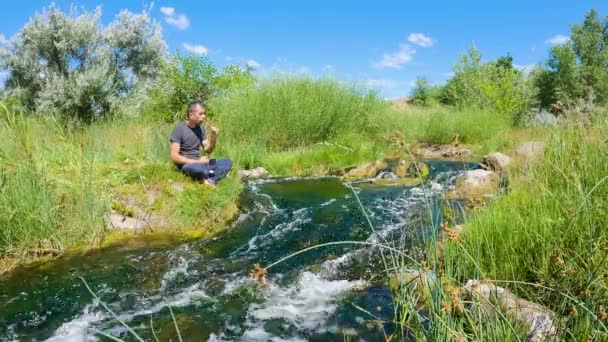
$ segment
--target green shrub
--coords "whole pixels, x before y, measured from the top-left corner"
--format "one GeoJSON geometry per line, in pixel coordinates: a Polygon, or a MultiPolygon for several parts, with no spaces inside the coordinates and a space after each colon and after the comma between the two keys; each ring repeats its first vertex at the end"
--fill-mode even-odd
{"type": "Polygon", "coordinates": [[[254,80],[250,68],[243,69],[236,65],[226,66],[222,71],[218,71],[208,58],[191,55],[183,56],[176,54],[163,64],[158,80],[150,88],[150,100],[143,107],[142,116],[152,121],[174,122],[178,118],[183,117],[188,103],[194,100],[207,100],[214,95],[219,95],[227,91],[252,85],[254,80]]]}
{"type": "Polygon", "coordinates": [[[101,10],[99,6],[94,13],[84,11],[79,14],[75,12],[67,14],[52,6],[47,10],[35,16],[21,29],[16,38],[0,55],[0,68],[8,72],[7,89],[21,99],[29,110],[54,114],[72,119],[76,118],[88,122],[106,116],[118,110],[123,98],[128,95],[131,89],[140,82],[148,82],[156,76],[165,51],[165,43],[162,39],[159,26],[153,22],[147,13],[133,14],[125,10],[120,12],[112,23],[105,28],[100,22],[101,10]]]}
{"type": "Polygon", "coordinates": [[[223,143],[235,145],[259,145],[274,151],[313,144],[327,140],[344,133],[355,132],[362,135],[375,131],[374,116],[387,108],[387,104],[373,93],[361,91],[355,88],[342,85],[335,80],[323,79],[280,77],[262,81],[253,87],[231,92],[210,101],[208,106],[217,115],[216,119],[225,134],[223,143]]]}
{"type": "Polygon", "coordinates": [[[428,80],[424,77],[420,77],[415,81],[415,86],[410,95],[414,104],[421,106],[430,106],[435,105],[439,103],[439,97],[442,91],[440,86],[433,86],[429,84],[428,80]]]}
{"type": "Polygon", "coordinates": [[[482,64],[480,52],[473,46],[468,53],[462,55],[454,68],[455,76],[448,81],[441,91],[441,101],[445,104],[462,108],[476,108],[489,110],[510,119],[516,125],[520,124],[523,117],[528,111],[534,97],[534,89],[523,73],[512,66],[512,57],[504,56],[495,61],[482,64]]]}

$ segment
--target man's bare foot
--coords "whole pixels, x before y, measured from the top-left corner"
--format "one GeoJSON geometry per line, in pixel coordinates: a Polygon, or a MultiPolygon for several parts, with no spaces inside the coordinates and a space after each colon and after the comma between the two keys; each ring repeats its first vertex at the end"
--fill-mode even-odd
{"type": "Polygon", "coordinates": [[[201,183],[207,188],[212,189],[216,189],[217,187],[214,181],[210,179],[206,179],[201,183]]]}

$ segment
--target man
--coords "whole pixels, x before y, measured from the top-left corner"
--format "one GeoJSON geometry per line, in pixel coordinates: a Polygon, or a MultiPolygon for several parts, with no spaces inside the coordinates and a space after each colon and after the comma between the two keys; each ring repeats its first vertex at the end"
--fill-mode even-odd
{"type": "Polygon", "coordinates": [[[198,100],[190,103],[187,110],[188,114],[188,119],[177,124],[172,133],[170,139],[170,157],[180,171],[185,174],[202,183],[209,188],[216,188],[216,182],[225,177],[232,167],[232,161],[228,158],[216,160],[200,155],[200,146],[202,145],[205,153],[209,154],[214,150],[219,132],[216,127],[211,127],[208,138],[203,124],[206,120],[204,104],[198,100]]]}

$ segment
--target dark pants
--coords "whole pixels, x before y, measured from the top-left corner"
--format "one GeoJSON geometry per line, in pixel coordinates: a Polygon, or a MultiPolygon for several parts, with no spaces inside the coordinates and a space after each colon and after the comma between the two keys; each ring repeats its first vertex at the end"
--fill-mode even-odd
{"type": "Polygon", "coordinates": [[[217,159],[215,165],[204,165],[200,163],[184,164],[181,169],[181,172],[189,176],[195,180],[209,179],[214,183],[225,177],[231,169],[233,164],[231,159],[227,158],[217,159]]]}

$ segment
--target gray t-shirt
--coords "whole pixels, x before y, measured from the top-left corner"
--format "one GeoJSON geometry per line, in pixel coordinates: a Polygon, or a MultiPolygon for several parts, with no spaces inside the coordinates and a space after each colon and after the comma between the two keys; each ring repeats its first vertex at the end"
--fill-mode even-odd
{"type": "Polygon", "coordinates": [[[202,141],[206,139],[206,132],[203,126],[198,125],[197,127],[191,128],[183,121],[176,125],[170,137],[170,143],[179,143],[180,147],[179,154],[190,159],[200,159],[200,148],[202,141]]]}

